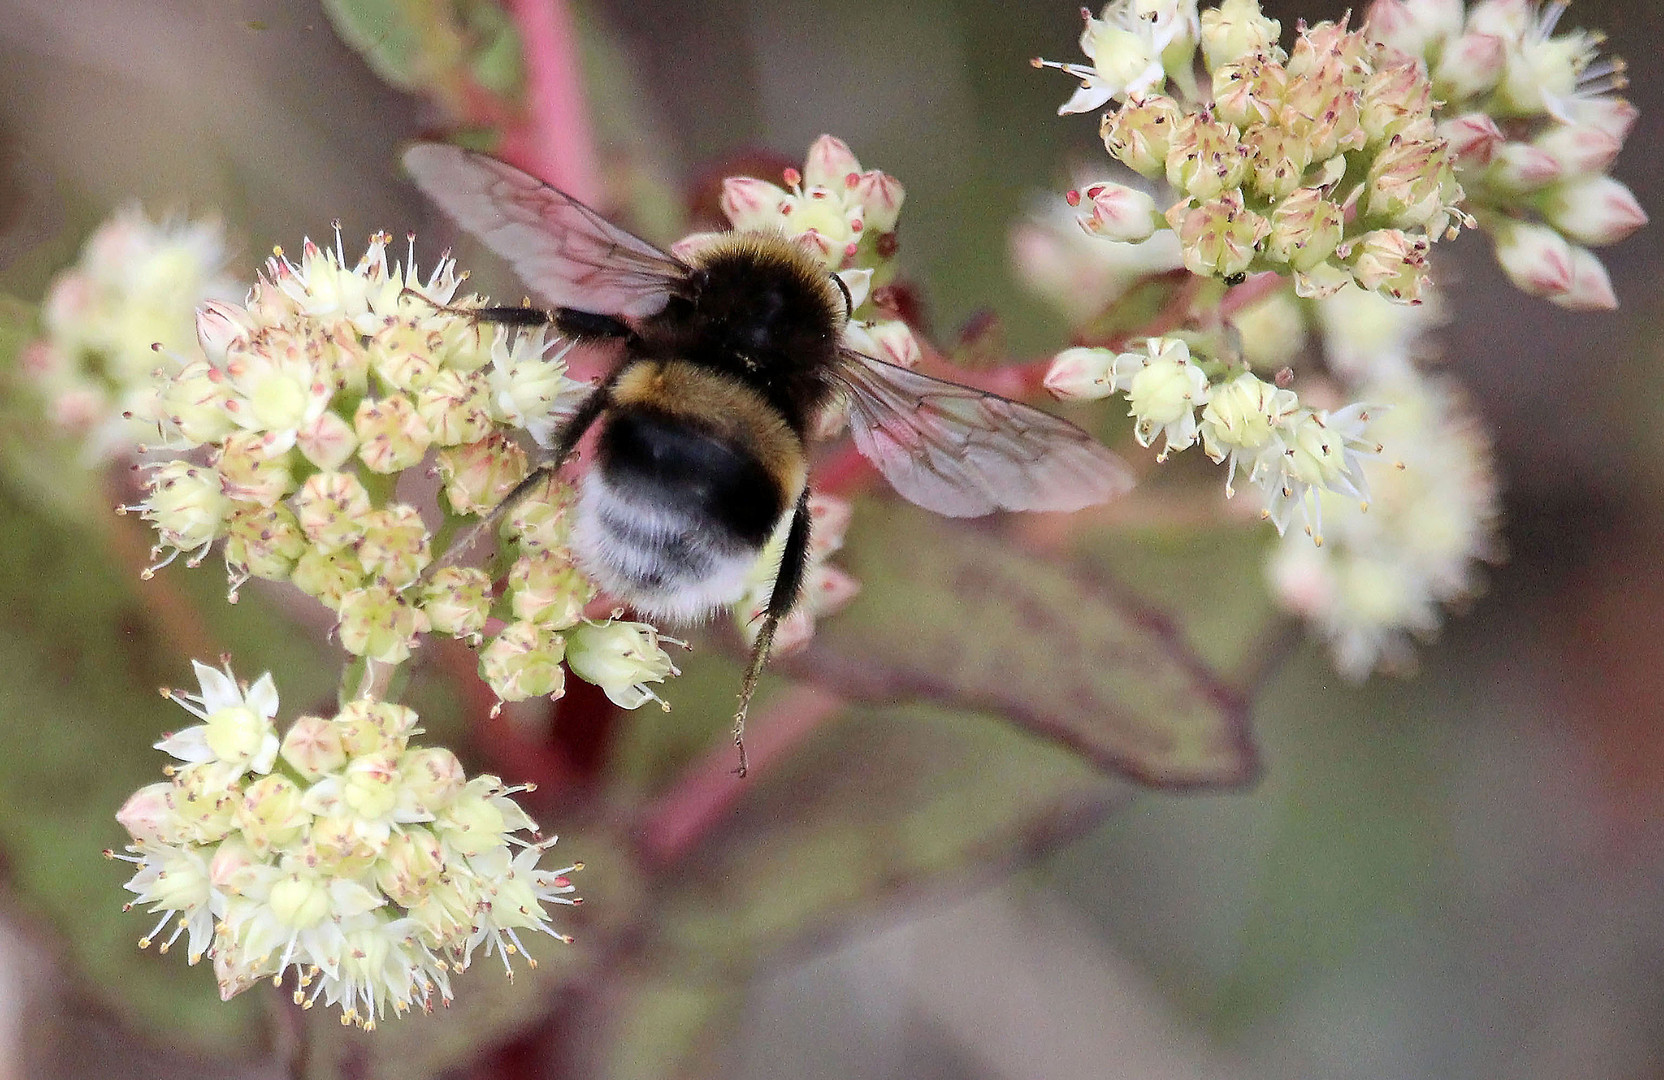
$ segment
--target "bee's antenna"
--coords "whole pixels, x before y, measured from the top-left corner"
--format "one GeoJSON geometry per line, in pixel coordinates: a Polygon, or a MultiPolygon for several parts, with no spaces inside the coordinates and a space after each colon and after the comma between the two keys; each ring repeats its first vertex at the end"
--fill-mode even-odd
{"type": "Polygon", "coordinates": [[[842,295],[845,302],[846,312],[846,320],[852,318],[853,314],[853,297],[847,284],[838,274],[832,274],[832,278],[838,287],[842,295]]]}

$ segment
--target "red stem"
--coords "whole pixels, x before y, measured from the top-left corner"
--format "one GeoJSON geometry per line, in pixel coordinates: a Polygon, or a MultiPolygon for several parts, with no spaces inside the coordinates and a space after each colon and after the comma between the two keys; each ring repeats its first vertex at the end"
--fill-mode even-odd
{"type": "Polygon", "coordinates": [[[733,746],[725,740],[703,760],[684,772],[675,785],[648,808],[638,834],[646,855],[662,864],[671,864],[683,856],[720,821],[725,818],[758,777],[779,764],[826,721],[841,711],[846,702],[828,691],[807,685],[794,685],[753,718],[748,726],[746,743],[751,779],[742,781],[735,774],[736,755],[733,746]]]}
{"type": "Polygon", "coordinates": [[[505,132],[501,153],[506,159],[586,203],[597,203],[602,190],[583,83],[575,25],[566,0],[510,0],[510,8],[519,31],[527,70],[527,125],[505,132]]]}
{"type": "Polygon", "coordinates": [[[1217,310],[1218,318],[1223,319],[1271,295],[1283,287],[1286,282],[1282,275],[1275,271],[1265,271],[1254,275],[1243,282],[1230,288],[1222,299],[1217,310]]]}

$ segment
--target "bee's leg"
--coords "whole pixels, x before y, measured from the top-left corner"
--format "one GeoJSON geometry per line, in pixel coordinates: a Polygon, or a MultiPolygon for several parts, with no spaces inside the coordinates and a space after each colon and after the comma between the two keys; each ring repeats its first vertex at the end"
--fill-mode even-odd
{"type": "Polygon", "coordinates": [[[509,327],[529,329],[551,325],[563,336],[581,341],[600,342],[614,340],[628,340],[635,332],[623,321],[611,316],[568,308],[546,309],[525,305],[454,309],[480,322],[509,327]]]}
{"type": "Polygon", "coordinates": [[[762,669],[768,658],[775,632],[780,622],[796,606],[809,562],[810,516],[808,510],[808,489],[806,485],[797,502],[769,601],[764,613],[740,691],[739,704],[734,720],[733,737],[739,760],[737,774],[743,778],[747,773],[747,759],[743,739],[747,711],[762,669]]]}
{"type": "Polygon", "coordinates": [[[611,389],[617,377],[611,374],[584,398],[567,422],[561,429],[552,454],[544,463],[535,468],[493,508],[487,513],[483,520],[470,529],[424,572],[423,579],[430,577],[437,569],[450,564],[475,545],[485,533],[495,528],[507,514],[529,493],[559,469],[610,402],[611,389]]]}

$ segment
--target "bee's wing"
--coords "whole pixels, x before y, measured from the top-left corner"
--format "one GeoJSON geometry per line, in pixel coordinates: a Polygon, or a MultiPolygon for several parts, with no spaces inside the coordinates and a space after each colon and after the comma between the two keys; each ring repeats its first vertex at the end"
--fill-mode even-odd
{"type": "Polygon", "coordinates": [[[418,187],[456,221],[510,263],[527,286],[549,305],[629,318],[650,316],[663,308],[675,283],[686,275],[687,267],[669,254],[607,221],[596,211],[526,173],[487,156],[446,144],[430,143],[410,147],[402,161],[418,187]]]}
{"type": "Polygon", "coordinates": [[[1081,428],[1035,408],[993,394],[938,379],[847,350],[839,374],[848,391],[849,421],[856,446],[904,497],[925,508],[948,516],[969,517],[1004,510],[1070,511],[1105,501],[1130,489],[1133,480],[1124,462],[1081,428]]]}

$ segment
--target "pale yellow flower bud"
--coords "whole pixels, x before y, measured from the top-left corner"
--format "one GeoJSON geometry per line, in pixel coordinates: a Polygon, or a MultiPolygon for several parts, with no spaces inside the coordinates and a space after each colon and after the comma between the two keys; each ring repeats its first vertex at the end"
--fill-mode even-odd
{"type": "Polygon", "coordinates": [[[315,780],[324,774],[336,770],[345,763],[347,756],[341,744],[339,729],[332,720],[316,716],[301,716],[292,723],[283,737],[280,752],[283,760],[308,780],[315,780]]]}
{"type": "Polygon", "coordinates": [[[402,663],[416,646],[419,635],[430,629],[427,615],[387,585],[372,584],[348,592],[341,597],[337,609],[338,620],[336,632],[342,647],[351,653],[384,663],[402,663]]]}
{"type": "Polygon", "coordinates": [[[564,669],[561,664],[566,643],[561,635],[532,622],[518,621],[509,624],[480,654],[480,674],[501,701],[518,701],[546,695],[558,697],[564,692],[564,669]]]}
{"type": "Polygon", "coordinates": [[[322,551],[336,551],[358,542],[372,510],[369,494],[359,479],[351,473],[323,472],[309,477],[291,501],[297,523],[309,541],[322,551]]]}
{"type": "Polygon", "coordinates": [[[367,574],[396,589],[401,589],[415,582],[431,560],[428,531],[420,516],[414,508],[404,504],[397,504],[386,509],[369,511],[360,519],[361,539],[356,552],[367,574]]]}
{"type": "Polygon", "coordinates": [[[144,517],[155,525],[162,544],[180,551],[188,551],[204,548],[224,532],[234,504],[223,494],[221,477],[214,469],[196,466],[184,461],[172,461],[155,470],[147,480],[148,497],[142,505],[144,517]]]}
{"type": "Polygon", "coordinates": [[[584,607],[596,594],[596,585],[576,567],[565,552],[543,550],[522,555],[509,570],[508,583],[512,612],[516,619],[535,622],[549,629],[560,630],[574,625],[581,619],[584,607]]]}
{"type": "Polygon", "coordinates": [[[529,470],[525,451],[500,433],[494,433],[489,438],[463,446],[445,448],[438,453],[438,465],[445,484],[445,494],[453,510],[461,514],[483,514],[493,508],[521,482],[529,470]]]}
{"type": "Polygon", "coordinates": [[[1208,69],[1216,71],[1223,65],[1234,63],[1252,54],[1269,52],[1277,47],[1281,23],[1263,16],[1257,0],[1222,0],[1217,7],[1200,12],[1201,46],[1208,69]]]}
{"type": "Polygon", "coordinates": [[[448,446],[478,441],[490,431],[491,425],[489,385],[485,376],[477,372],[467,374],[446,370],[440,372],[417,393],[416,405],[418,414],[437,445],[448,446]]]}
{"type": "Polygon", "coordinates": [[[297,561],[289,579],[295,586],[333,610],[338,607],[343,596],[358,587],[365,577],[364,570],[355,553],[347,549],[328,551],[310,546],[297,561]]]}
{"type": "Polygon", "coordinates": [[[1100,128],[1100,134],[1109,152],[1124,164],[1147,177],[1153,178],[1163,174],[1174,133],[1184,114],[1178,104],[1171,98],[1159,94],[1133,95],[1121,108],[1104,115],[1100,128]]]}
{"type": "Polygon", "coordinates": [[[663,681],[676,670],[661,646],[656,628],[644,623],[613,621],[602,624],[584,623],[574,628],[567,636],[566,663],[575,675],[602,688],[612,702],[622,708],[633,709],[657,697],[645,684],[663,681]]]}
{"type": "Polygon", "coordinates": [[[428,617],[432,631],[458,637],[477,637],[484,626],[491,606],[490,580],[484,570],[447,566],[439,569],[422,587],[421,608],[428,617]]]}
{"type": "Polygon", "coordinates": [[[301,806],[301,791],[290,779],[280,775],[266,775],[247,787],[236,810],[236,823],[244,838],[256,853],[261,853],[275,847],[284,847],[299,839],[310,823],[311,815],[301,806]]]}
{"type": "Polygon", "coordinates": [[[419,464],[432,441],[432,436],[410,399],[402,394],[394,394],[378,400],[366,400],[360,403],[354,418],[354,428],[359,440],[358,456],[372,471],[383,473],[398,472],[419,464]]]}
{"type": "Polygon", "coordinates": [[[233,499],[269,506],[274,504],[295,488],[288,447],[272,435],[249,431],[238,431],[225,438],[215,459],[225,493],[233,499]]]}

